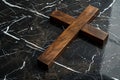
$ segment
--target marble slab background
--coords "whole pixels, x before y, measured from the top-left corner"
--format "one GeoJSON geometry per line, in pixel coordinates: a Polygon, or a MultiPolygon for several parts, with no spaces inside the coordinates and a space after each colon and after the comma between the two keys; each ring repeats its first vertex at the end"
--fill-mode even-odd
{"type": "Polygon", "coordinates": [[[120,9],[119,11],[120,5],[119,6],[120,2],[119,0],[0,0],[0,80],[119,80],[120,78],[120,26],[119,28],[120,22],[120,9]],[[66,50],[56,61],[54,65],[50,68],[48,72],[45,71],[40,69],[37,62],[37,58],[60,34],[64,29],[63,25],[61,26],[62,28],[57,27],[57,26],[50,23],[49,18],[49,14],[56,9],[58,9],[62,11],[75,17],[76,17],[90,4],[99,8],[100,9],[100,13],[97,17],[91,24],[97,28],[105,31],[109,33],[109,37],[107,42],[105,46],[101,48],[100,47],[95,45],[96,43],[90,42],[90,40],[81,35],[79,35],[83,38],[79,37],[75,40],[73,42],[66,50]]]}

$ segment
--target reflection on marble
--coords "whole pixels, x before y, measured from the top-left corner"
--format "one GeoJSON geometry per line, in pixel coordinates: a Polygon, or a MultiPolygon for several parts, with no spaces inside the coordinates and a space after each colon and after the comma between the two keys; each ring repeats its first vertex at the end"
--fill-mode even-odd
{"type": "Polygon", "coordinates": [[[119,55],[120,49],[120,38],[119,34],[120,30],[119,26],[120,16],[119,6],[120,2],[119,0],[1,0],[0,3],[0,58],[0,80],[119,80],[120,78],[120,53],[119,55]],[[75,17],[77,17],[89,4],[93,5],[99,8],[100,9],[100,13],[97,17],[91,24],[96,27],[96,28],[101,29],[109,33],[109,36],[108,41],[105,46],[101,48],[91,43],[89,39],[84,37],[85,36],[79,37],[70,44],[62,55],[55,61],[53,66],[50,68],[48,72],[45,71],[40,69],[37,62],[37,58],[60,34],[63,30],[64,30],[64,26],[61,26],[63,29],[59,28],[54,25],[51,24],[49,20],[49,16],[52,11],[56,9],[58,9],[75,17]]]}

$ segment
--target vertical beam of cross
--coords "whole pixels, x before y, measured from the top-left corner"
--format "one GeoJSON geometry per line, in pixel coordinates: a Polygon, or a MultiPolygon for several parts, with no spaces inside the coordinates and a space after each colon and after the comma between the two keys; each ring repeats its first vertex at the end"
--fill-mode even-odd
{"type": "Polygon", "coordinates": [[[65,30],[64,30],[62,34],[49,46],[43,54],[38,57],[39,64],[42,64],[43,68],[49,68],[53,63],[53,62],[62,52],[70,43],[76,36],[82,28],[83,27],[89,22],[93,19],[98,12],[98,8],[94,7],[90,5],[78,16],[78,18],[65,30]]]}

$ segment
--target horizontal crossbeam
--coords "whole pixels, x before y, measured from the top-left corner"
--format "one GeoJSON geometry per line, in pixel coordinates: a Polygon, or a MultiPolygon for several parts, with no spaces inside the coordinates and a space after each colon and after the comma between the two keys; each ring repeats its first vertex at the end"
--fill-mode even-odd
{"type": "MultiPolygon", "coordinates": [[[[103,45],[106,41],[108,37],[108,33],[105,32],[96,28],[93,26],[87,23],[83,28],[82,26],[82,30],[81,28],[80,33],[84,33],[82,34],[88,37],[94,41],[100,44],[101,45],[103,45]]],[[[73,17],[58,10],[55,10],[55,12],[54,10],[50,16],[50,18],[53,23],[59,23],[63,25],[68,26],[72,24],[76,19],[73,17]]]]}

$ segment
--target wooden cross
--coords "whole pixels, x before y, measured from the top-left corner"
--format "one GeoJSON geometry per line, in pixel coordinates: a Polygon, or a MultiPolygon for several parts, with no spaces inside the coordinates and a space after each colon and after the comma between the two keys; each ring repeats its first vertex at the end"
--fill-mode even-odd
{"type": "Polygon", "coordinates": [[[51,14],[51,18],[55,20],[63,23],[68,25],[70,26],[66,28],[68,29],[65,29],[61,35],[48,47],[45,52],[38,57],[39,64],[44,68],[48,69],[53,63],[54,61],[70,43],[76,36],[79,32],[80,30],[92,38],[94,38],[94,39],[99,41],[99,42],[103,43],[106,38],[107,38],[108,34],[103,31],[97,29],[88,24],[92,20],[94,19],[99,10],[99,9],[90,5],[78,16],[78,18],[76,19],[66,14],[59,11],[55,11],[51,14]]]}

